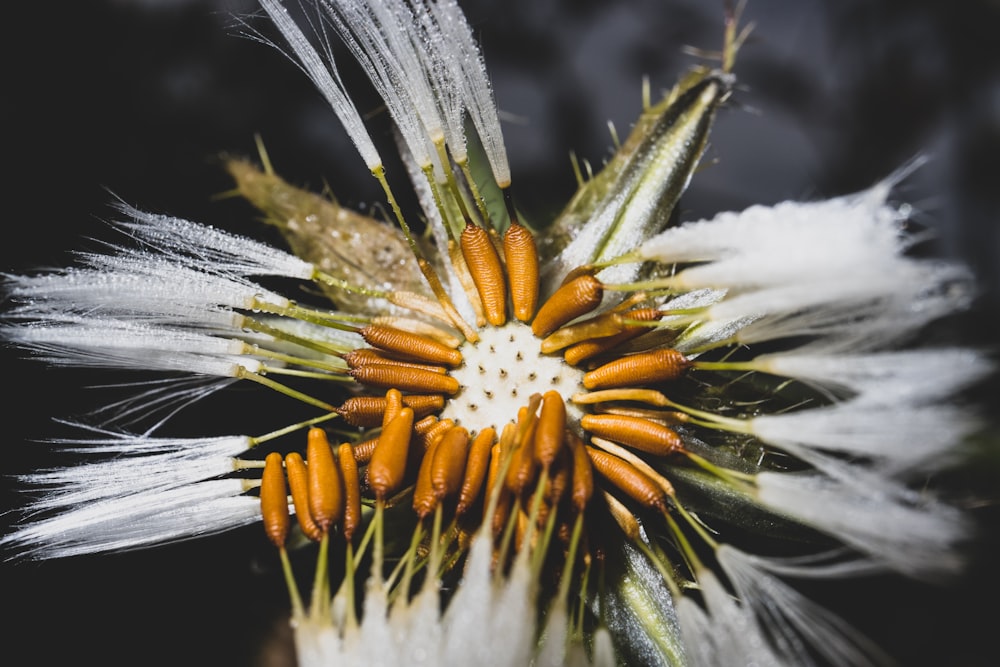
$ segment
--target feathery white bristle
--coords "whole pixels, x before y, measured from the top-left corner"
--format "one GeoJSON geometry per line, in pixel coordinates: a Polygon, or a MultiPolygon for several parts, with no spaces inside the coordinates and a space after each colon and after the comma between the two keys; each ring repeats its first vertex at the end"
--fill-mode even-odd
{"type": "Polygon", "coordinates": [[[811,352],[801,349],[794,351],[762,355],[752,361],[751,365],[763,372],[797,379],[822,389],[836,392],[847,391],[856,396],[857,400],[878,405],[916,407],[951,398],[992,372],[992,364],[978,351],[962,348],[928,348],[863,354],[811,352]]]}
{"type": "Polygon", "coordinates": [[[431,70],[425,67],[429,55],[426,45],[419,42],[421,26],[410,7],[402,0],[385,0],[375,3],[368,3],[357,0],[327,0],[337,4],[364,6],[371,12],[385,39],[385,44],[392,56],[386,59],[398,68],[394,75],[406,84],[411,102],[428,138],[435,143],[444,139],[444,125],[430,76],[431,70]]]}
{"type": "Polygon", "coordinates": [[[473,36],[472,31],[463,13],[455,0],[427,0],[426,6],[434,16],[444,36],[446,62],[454,80],[461,86],[465,108],[475,127],[497,183],[501,187],[507,187],[512,180],[496,104],[482,53],[473,36]]]}
{"type": "MultiPolygon", "coordinates": [[[[901,489],[894,493],[887,491],[887,480],[882,480],[870,489],[844,480],[836,480],[826,475],[811,473],[766,473],[757,474],[758,499],[774,510],[839,539],[846,544],[897,571],[912,577],[930,579],[954,573],[961,568],[963,561],[955,546],[968,537],[970,528],[967,520],[960,511],[928,497],[918,497],[901,489]]],[[[856,478],[860,476],[857,471],[847,471],[856,478]]]]}
{"type": "Polygon", "coordinates": [[[9,327],[6,334],[8,338],[24,348],[37,351],[50,362],[65,365],[100,366],[114,368],[167,371],[183,371],[197,374],[236,377],[240,367],[256,372],[261,367],[259,362],[244,355],[245,342],[239,340],[220,338],[192,331],[144,324],[135,324],[109,318],[80,318],[73,321],[64,321],[57,324],[38,324],[27,326],[9,327]]]}
{"type": "MultiPolygon", "coordinates": [[[[325,58],[321,56],[286,10],[278,0],[258,0],[295,54],[295,58],[287,56],[299,66],[329,103],[371,172],[381,167],[382,161],[366,129],[362,118],[348,95],[335,65],[330,48],[325,48],[325,58]]],[[[283,52],[277,45],[253,31],[250,36],[283,52]]]]}
{"type": "Polygon", "coordinates": [[[683,596],[674,603],[685,650],[685,664],[689,664],[695,667],[726,667],[721,662],[715,645],[719,638],[712,622],[705,610],[694,600],[688,596],[683,596]]]}
{"type": "Polygon", "coordinates": [[[676,607],[685,649],[690,651],[691,664],[700,667],[728,667],[734,665],[753,665],[757,667],[780,667],[785,664],[774,652],[749,610],[739,604],[724,588],[713,572],[701,568],[697,573],[698,586],[705,603],[704,610],[686,595],[679,600],[676,607]]]}
{"type": "Polygon", "coordinates": [[[175,262],[187,264],[194,268],[224,275],[253,276],[278,276],[309,280],[315,274],[315,266],[289,253],[252,239],[179,218],[145,212],[120,203],[116,208],[132,219],[116,222],[117,226],[126,230],[138,241],[156,250],[175,262]]]}
{"type": "Polygon", "coordinates": [[[114,458],[36,472],[20,476],[21,481],[32,487],[45,489],[45,495],[28,503],[28,510],[68,509],[75,504],[89,503],[136,493],[160,491],[232,473],[236,456],[250,447],[250,440],[245,437],[197,438],[157,438],[122,434],[120,438],[62,441],[76,445],[75,451],[94,455],[115,453],[114,458]]]}
{"type": "Polygon", "coordinates": [[[412,57],[412,52],[401,56],[397,51],[401,38],[398,27],[391,21],[385,26],[379,23],[383,15],[375,16],[378,4],[370,6],[353,0],[332,0],[323,3],[323,9],[341,39],[361,66],[388,109],[390,115],[412,154],[423,169],[433,165],[437,159],[419,111],[425,102],[422,98],[422,90],[412,93],[411,84],[418,86],[423,79],[423,72],[412,83],[407,77],[408,72],[399,58],[412,57]]]}
{"type": "Polygon", "coordinates": [[[833,665],[864,667],[880,664],[888,664],[888,660],[874,643],[833,613],[810,600],[787,584],[768,572],[768,560],[747,554],[728,545],[721,545],[716,552],[718,560],[746,609],[751,610],[762,627],[766,628],[784,662],[794,665],[814,665],[813,650],[833,665]]]}
{"type": "Polygon", "coordinates": [[[844,453],[873,459],[887,470],[901,472],[915,469],[940,468],[953,462],[948,456],[961,441],[979,426],[978,420],[964,408],[942,404],[919,406],[855,399],[828,406],[754,417],[747,422],[750,432],[765,442],[798,455],[802,448],[844,453]]]}
{"type": "Polygon", "coordinates": [[[47,306],[72,312],[157,313],[159,303],[188,304],[192,309],[221,307],[252,310],[263,304],[285,309],[291,304],[288,299],[253,282],[230,275],[224,276],[188,268],[159,257],[123,252],[117,255],[90,256],[86,258],[90,268],[75,268],[53,273],[31,276],[7,276],[7,291],[13,299],[42,307],[47,306]]]}
{"type": "Polygon", "coordinates": [[[572,640],[568,648],[562,643],[567,630],[539,635],[536,625],[537,584],[531,572],[528,558],[519,558],[508,575],[494,574],[492,567],[493,544],[489,531],[479,531],[473,538],[464,568],[463,579],[442,613],[437,581],[430,581],[414,598],[399,597],[390,606],[385,588],[372,577],[366,584],[363,613],[359,627],[319,623],[307,618],[295,624],[298,663],[303,667],[320,667],[332,664],[394,665],[401,664],[435,666],[476,664],[494,667],[521,667],[528,664],[549,665],[539,661],[543,656],[564,655],[563,667],[610,666],[615,664],[606,633],[596,643],[593,663],[581,646],[572,640]]]}
{"type": "Polygon", "coordinates": [[[726,322],[753,317],[753,322],[741,330],[736,338],[738,342],[748,344],[796,336],[823,336],[831,338],[830,345],[841,348],[872,349],[908,339],[929,322],[967,307],[970,294],[968,272],[954,265],[904,260],[895,261],[892,272],[876,277],[851,273],[812,283],[792,283],[770,287],[731,296],[707,308],[701,315],[712,320],[726,322]]]}
{"type": "Polygon", "coordinates": [[[455,76],[461,74],[460,70],[456,71],[451,63],[453,47],[425,3],[416,2],[413,17],[414,26],[410,33],[410,38],[433,91],[438,107],[448,150],[456,163],[464,163],[467,158],[467,146],[464,123],[465,117],[465,102],[462,95],[461,80],[455,76]]]}
{"type": "Polygon", "coordinates": [[[0,547],[10,548],[34,558],[57,558],[86,554],[134,549],[211,535],[260,521],[260,503],[258,498],[244,495],[244,483],[237,479],[207,481],[169,489],[126,495],[80,506],[50,517],[37,519],[0,539],[0,547]]]}
{"type": "Polygon", "coordinates": [[[879,259],[897,254],[904,248],[904,239],[899,230],[903,217],[898,210],[886,204],[881,190],[872,189],[858,194],[814,202],[785,201],[773,206],[756,205],[739,212],[723,212],[711,219],[686,223],[666,230],[644,242],[633,254],[636,259],[675,263],[703,262],[750,255],[769,258],[776,264],[797,263],[809,268],[806,262],[799,262],[798,253],[806,253],[810,259],[818,258],[826,262],[850,262],[867,258],[879,259]]]}

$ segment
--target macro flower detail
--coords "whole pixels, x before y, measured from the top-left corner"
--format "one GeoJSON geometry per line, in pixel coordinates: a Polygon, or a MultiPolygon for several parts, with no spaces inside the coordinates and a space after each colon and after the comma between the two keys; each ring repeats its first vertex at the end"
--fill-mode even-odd
{"type": "Polygon", "coordinates": [[[879,664],[887,659],[873,642],[797,590],[796,582],[892,573],[933,582],[958,574],[971,525],[961,511],[923,486],[978,426],[976,415],[956,398],[992,370],[984,354],[971,348],[922,344],[924,327],[967,307],[975,281],[963,266],[917,254],[907,206],[893,202],[895,188],[924,162],[919,157],[865,191],[825,201],[787,202],[671,225],[672,216],[705,151],[715,114],[734,95],[736,56],[746,34],[728,14],[718,68],[696,67],[644,113],[603,169],[587,178],[556,220],[537,223],[521,218],[485,60],[454,0],[324,0],[291,10],[278,0],[258,0],[270,23],[241,19],[243,35],[279,50],[306,74],[332,108],[387,198],[391,224],[283,182],[260,147],[260,162],[228,160],[235,187],[287,240],[288,251],[230,232],[119,203],[114,227],[127,239],[61,270],[5,277],[4,339],[54,365],[163,373],[131,397],[107,406],[80,438],[55,442],[88,457],[86,465],[37,471],[20,480],[39,495],[25,506],[25,521],[0,544],[21,557],[54,558],[152,547],[261,523],[286,576],[298,664],[585,665],[879,664]],[[160,428],[187,405],[241,382],[313,408],[315,417],[256,434],[158,435],[160,428]],[[390,175],[334,63],[333,39],[345,45],[383,99],[407,173],[390,175]],[[418,197],[421,224],[398,204],[390,179],[404,176],[418,197]],[[296,571],[290,551],[317,547],[312,576],[296,571]]]}

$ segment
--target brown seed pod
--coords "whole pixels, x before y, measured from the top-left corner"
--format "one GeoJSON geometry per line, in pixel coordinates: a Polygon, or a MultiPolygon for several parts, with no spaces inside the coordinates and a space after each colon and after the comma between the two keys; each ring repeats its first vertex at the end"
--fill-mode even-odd
{"type": "Polygon", "coordinates": [[[547,470],[558,455],[564,444],[566,423],[566,410],[564,400],[559,392],[551,390],[543,395],[540,413],[535,431],[534,454],[536,461],[541,464],[542,468],[547,470]]]}
{"type": "Polygon", "coordinates": [[[323,428],[313,427],[308,430],[307,441],[307,462],[309,507],[312,518],[322,531],[326,532],[343,517],[343,486],[330,443],[323,428]]]}
{"type": "Polygon", "coordinates": [[[418,319],[387,315],[372,317],[369,325],[384,326],[419,335],[454,349],[459,347],[465,340],[458,336],[448,330],[444,329],[437,325],[418,319]]]}
{"type": "Polygon", "coordinates": [[[385,428],[391,420],[398,416],[403,406],[403,397],[401,391],[395,387],[391,387],[386,392],[385,397],[386,405],[381,422],[381,426],[385,428]]]}
{"type": "MultiPolygon", "coordinates": [[[[649,327],[632,324],[624,324],[620,332],[609,336],[580,342],[566,349],[564,356],[565,361],[571,365],[576,365],[586,360],[609,351],[618,346],[650,331],[649,327]]],[[[654,321],[659,319],[663,316],[663,312],[655,308],[643,308],[619,315],[622,320],[647,321],[654,321]]]]}
{"type": "Polygon", "coordinates": [[[652,509],[666,510],[667,504],[667,497],[661,488],[646,475],[624,460],[601,450],[590,446],[585,446],[588,455],[594,467],[602,477],[638,503],[652,509]]]}
{"type": "Polygon", "coordinates": [[[680,436],[672,429],[662,424],[638,417],[613,414],[586,414],[581,420],[581,427],[595,436],[616,442],[650,454],[665,456],[684,450],[680,436]]]}
{"type": "Polygon", "coordinates": [[[621,357],[584,374],[583,385],[590,390],[599,389],[636,386],[652,384],[678,379],[690,367],[690,363],[684,355],[676,350],[667,348],[621,357]]]}
{"type": "Polygon", "coordinates": [[[559,450],[559,454],[549,469],[549,476],[544,498],[546,502],[552,506],[558,506],[570,484],[572,472],[572,460],[567,448],[564,447],[559,450]]]}
{"type": "Polygon", "coordinates": [[[487,477],[487,501],[484,505],[484,520],[490,506],[490,498],[493,493],[497,493],[497,500],[491,526],[492,534],[498,537],[502,532],[511,508],[513,496],[503,480],[501,474],[505,459],[509,454],[507,443],[509,443],[509,436],[515,428],[513,424],[508,424],[504,429],[502,437],[491,449],[491,454],[487,477]]]}
{"type": "Polygon", "coordinates": [[[593,468],[583,442],[574,432],[568,430],[566,435],[573,458],[572,464],[573,468],[572,477],[572,491],[571,496],[573,504],[578,512],[583,512],[593,495],[593,468]]]}
{"type": "Polygon", "coordinates": [[[527,323],[534,317],[537,306],[539,287],[539,265],[537,249],[533,235],[526,228],[514,220],[508,228],[503,239],[506,267],[510,285],[510,291],[514,315],[518,320],[527,323]]]}
{"type": "Polygon", "coordinates": [[[471,223],[467,223],[460,237],[461,249],[481,300],[487,321],[494,326],[501,326],[506,323],[506,287],[502,264],[487,231],[471,223]]]}
{"type": "Polygon", "coordinates": [[[446,419],[436,421],[422,432],[417,432],[418,437],[425,451],[436,444],[437,441],[447,432],[455,426],[454,420],[446,419]]]}
{"type": "Polygon", "coordinates": [[[436,415],[429,415],[415,422],[414,427],[414,432],[419,436],[424,436],[439,420],[436,415]]]}
{"type": "Polygon", "coordinates": [[[271,452],[266,456],[264,469],[262,475],[260,493],[261,512],[265,531],[270,541],[280,549],[284,547],[290,524],[290,520],[285,475],[282,464],[282,455],[277,452],[271,452]]]}
{"type": "Polygon", "coordinates": [[[379,352],[372,348],[359,348],[345,354],[343,358],[348,367],[352,369],[371,364],[394,365],[431,371],[443,374],[447,372],[447,367],[400,360],[379,352]]]}
{"type": "Polygon", "coordinates": [[[479,432],[474,439],[470,448],[466,464],[465,473],[456,509],[456,514],[462,515],[473,505],[480,494],[491,461],[490,456],[496,435],[495,429],[488,427],[479,432]]]}
{"type": "Polygon", "coordinates": [[[441,441],[441,437],[430,443],[421,460],[413,492],[412,505],[415,514],[422,520],[432,513],[436,508],[439,502],[439,498],[435,492],[432,479],[432,468],[434,452],[441,441]]]}
{"type": "Polygon", "coordinates": [[[599,305],[603,297],[603,285],[593,275],[582,275],[560,287],[539,309],[531,325],[533,333],[539,337],[547,336],[564,324],[591,311],[599,305]]]}
{"type": "Polygon", "coordinates": [[[346,540],[350,541],[361,520],[362,512],[361,501],[360,478],[354,451],[351,445],[343,442],[337,449],[337,457],[344,483],[344,509],[342,525],[343,534],[346,540]]]}
{"type": "MultiPolygon", "coordinates": [[[[368,428],[382,425],[387,411],[387,398],[374,396],[358,396],[347,399],[336,411],[346,423],[357,427],[368,428]]],[[[401,403],[414,409],[415,419],[421,419],[428,415],[443,409],[445,401],[443,396],[437,395],[412,394],[401,397],[401,403]]]]}
{"type": "Polygon", "coordinates": [[[456,426],[446,432],[434,449],[431,470],[431,479],[435,495],[440,499],[456,494],[460,489],[464,475],[469,451],[469,433],[464,427],[456,426]]]}
{"type": "Polygon", "coordinates": [[[520,441],[514,443],[514,447],[510,455],[511,459],[507,472],[506,479],[507,488],[516,494],[520,494],[534,479],[537,471],[537,465],[534,454],[534,436],[537,424],[537,415],[523,406],[518,412],[518,433],[522,435],[520,441]]]}
{"type": "Polygon", "coordinates": [[[368,365],[349,371],[350,375],[357,381],[366,385],[381,388],[396,388],[402,391],[409,391],[426,394],[443,394],[452,395],[458,392],[460,386],[458,380],[449,375],[442,375],[424,370],[386,365],[368,365]]]}
{"type": "Polygon", "coordinates": [[[476,326],[482,327],[487,324],[481,299],[468,265],[463,254],[459,243],[450,238],[447,243],[447,253],[456,277],[463,291],[466,295],[476,320],[476,326]]]}
{"type": "Polygon", "coordinates": [[[384,427],[367,468],[368,483],[378,500],[382,501],[388,498],[399,489],[403,482],[413,423],[413,408],[404,407],[397,416],[384,427]]]}
{"type": "Polygon", "coordinates": [[[621,314],[612,312],[588,318],[576,323],[562,327],[542,340],[539,348],[544,354],[549,354],[579,343],[593,339],[602,340],[620,333],[624,328],[621,314]]]}
{"type": "Polygon", "coordinates": [[[359,332],[367,343],[392,356],[396,356],[404,360],[434,364],[441,364],[453,367],[460,365],[462,361],[462,354],[457,350],[421,335],[408,332],[391,327],[375,325],[370,325],[362,328],[359,332]]]}
{"type": "Polygon", "coordinates": [[[303,534],[310,540],[317,541],[321,539],[323,532],[313,519],[309,505],[309,487],[307,467],[301,455],[297,452],[289,452],[285,458],[285,466],[298,524],[303,534]]]}
{"type": "Polygon", "coordinates": [[[516,496],[505,486],[500,490],[492,520],[492,533],[495,538],[502,535],[512,511],[515,511],[516,496]]]}
{"type": "Polygon", "coordinates": [[[352,444],[352,449],[357,465],[364,465],[369,462],[374,449],[378,442],[378,437],[352,444]]]}

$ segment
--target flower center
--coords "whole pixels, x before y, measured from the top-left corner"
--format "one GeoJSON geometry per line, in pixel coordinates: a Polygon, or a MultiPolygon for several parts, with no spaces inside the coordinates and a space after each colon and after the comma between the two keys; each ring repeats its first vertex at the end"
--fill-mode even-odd
{"type": "MultiPolygon", "coordinates": [[[[489,426],[501,431],[505,424],[501,419],[514,421],[518,411],[531,395],[555,390],[566,399],[583,389],[582,371],[567,364],[560,355],[544,355],[540,349],[540,342],[529,326],[516,320],[499,327],[487,327],[480,331],[480,340],[474,343],[466,342],[459,348],[465,363],[450,373],[459,383],[460,391],[448,400],[441,416],[473,431],[489,426]]],[[[576,425],[583,413],[571,403],[567,403],[567,422],[576,425]]]]}

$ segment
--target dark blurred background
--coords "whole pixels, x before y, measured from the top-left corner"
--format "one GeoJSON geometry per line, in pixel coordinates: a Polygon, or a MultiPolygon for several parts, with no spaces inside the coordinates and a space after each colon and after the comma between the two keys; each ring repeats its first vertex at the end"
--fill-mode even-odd
{"type": "MultiPolygon", "coordinates": [[[[230,0],[65,0],[7,5],[3,45],[4,227],[0,271],[19,272],[67,263],[70,249],[98,247],[89,237],[108,238],[109,191],[135,205],[273,239],[243,203],[216,197],[232,186],[220,164],[219,155],[255,156],[254,134],[261,134],[277,172],[293,183],[319,189],[326,183],[342,202],[360,209],[381,201],[380,192],[334,118],[302,74],[272,49],[236,36],[232,14],[254,11],[253,2],[230,0]]],[[[784,199],[835,196],[866,187],[923,151],[933,161],[904,186],[904,195],[918,208],[920,222],[936,230],[938,251],[968,262],[980,276],[983,292],[970,314],[959,319],[956,331],[970,343],[993,346],[997,340],[1000,221],[1000,3],[989,0],[749,0],[743,19],[757,25],[736,62],[740,86],[728,108],[721,111],[704,166],[682,202],[685,220],[784,199]]],[[[0,584],[8,618],[0,627],[0,663],[11,664],[278,665],[287,593],[257,527],[210,540],[147,552],[42,563],[0,563],[0,584]]],[[[482,41],[501,107],[519,204],[535,222],[552,217],[574,190],[570,153],[597,166],[610,154],[609,120],[623,138],[640,109],[642,76],[648,75],[654,93],[669,88],[687,67],[700,61],[685,48],[716,49],[721,43],[723,1],[639,0],[620,1],[462,1],[482,41]]],[[[970,550],[972,566],[966,579],[944,589],[892,580],[845,583],[825,592],[830,604],[883,643],[902,665],[996,665],[997,510],[1000,463],[980,451],[969,469],[943,480],[982,522],[983,535],[970,550]]],[[[106,400],[99,389],[80,389],[93,378],[41,368],[2,349],[3,370],[11,382],[3,400],[5,450],[0,474],[15,475],[52,461],[40,440],[61,433],[51,417],[71,417],[106,400]]],[[[193,409],[181,422],[214,433],[246,432],[291,420],[270,402],[257,409],[251,391],[193,409]]],[[[9,477],[0,483],[2,510],[14,509],[18,500],[9,477]]],[[[988,415],[998,407],[992,382],[976,395],[988,415]]],[[[989,432],[976,445],[999,447],[989,432]]]]}

